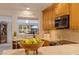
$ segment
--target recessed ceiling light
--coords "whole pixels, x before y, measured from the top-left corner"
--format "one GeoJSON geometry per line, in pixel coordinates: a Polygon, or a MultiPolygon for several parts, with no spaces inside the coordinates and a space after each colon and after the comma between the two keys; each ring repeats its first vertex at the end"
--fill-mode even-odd
{"type": "Polygon", "coordinates": [[[25,8],[28,10],[30,10],[30,8],[25,8]]]}
{"type": "Polygon", "coordinates": [[[24,21],[27,23],[29,23],[29,20],[24,21]]]}

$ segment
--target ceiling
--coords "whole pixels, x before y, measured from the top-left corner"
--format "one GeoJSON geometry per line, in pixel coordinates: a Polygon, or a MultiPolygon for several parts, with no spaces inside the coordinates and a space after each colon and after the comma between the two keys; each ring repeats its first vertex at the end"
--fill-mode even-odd
{"type": "Polygon", "coordinates": [[[20,10],[24,10],[28,7],[32,10],[42,10],[46,8],[48,6],[52,4],[48,3],[0,3],[0,9],[7,9],[20,10]]]}
{"type": "Polygon", "coordinates": [[[50,5],[52,4],[50,3],[0,3],[0,10],[8,10],[17,11],[19,15],[20,17],[24,17],[22,16],[27,17],[37,17],[37,16],[39,13],[40,12],[46,8],[50,5]],[[26,8],[30,8],[30,10],[26,10],[26,8]],[[18,12],[18,11],[19,11],[20,12],[18,12]]]}

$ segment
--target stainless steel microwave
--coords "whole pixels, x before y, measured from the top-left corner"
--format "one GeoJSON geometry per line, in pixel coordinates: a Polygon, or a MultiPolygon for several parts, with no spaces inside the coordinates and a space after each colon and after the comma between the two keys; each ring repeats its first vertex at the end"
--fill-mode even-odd
{"type": "Polygon", "coordinates": [[[55,28],[58,29],[68,29],[69,27],[69,15],[66,15],[58,17],[55,19],[55,28]]]}

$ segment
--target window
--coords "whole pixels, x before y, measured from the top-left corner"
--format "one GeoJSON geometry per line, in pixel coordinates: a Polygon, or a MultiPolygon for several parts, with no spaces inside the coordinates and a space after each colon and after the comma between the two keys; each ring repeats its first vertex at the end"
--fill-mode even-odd
{"type": "Polygon", "coordinates": [[[23,19],[19,19],[17,23],[18,25],[18,30],[20,34],[37,34],[39,29],[38,24],[39,26],[39,20],[29,20],[25,19],[25,20],[23,19]]]}

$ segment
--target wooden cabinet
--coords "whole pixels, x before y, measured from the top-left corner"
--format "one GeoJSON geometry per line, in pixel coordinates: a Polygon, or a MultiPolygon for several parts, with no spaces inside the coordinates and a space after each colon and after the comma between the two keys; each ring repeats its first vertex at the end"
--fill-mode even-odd
{"type": "Polygon", "coordinates": [[[51,11],[52,15],[52,20],[51,18],[52,23],[51,27],[53,28],[50,29],[55,29],[55,21],[56,15],[55,10],[56,9],[52,8],[52,13],[51,11]]]}
{"type": "Polygon", "coordinates": [[[43,11],[43,29],[46,30],[50,30],[52,27],[52,20],[51,22],[52,18],[52,9],[45,9],[47,10],[43,11]]]}
{"type": "Polygon", "coordinates": [[[43,29],[46,30],[47,28],[47,20],[46,17],[47,19],[46,15],[47,17],[46,13],[47,14],[45,10],[43,13],[43,29]]]}
{"type": "Polygon", "coordinates": [[[70,29],[79,29],[79,3],[74,4],[76,3],[74,3],[70,5],[70,29]]]}
{"type": "Polygon", "coordinates": [[[52,22],[53,18],[53,14],[52,10],[54,9],[50,8],[48,10],[48,30],[51,30],[53,27],[53,20],[52,22]]]}
{"type": "Polygon", "coordinates": [[[43,29],[46,30],[50,30],[55,29],[54,22],[54,21],[56,17],[69,14],[69,4],[56,4],[52,5],[46,9],[44,10],[43,11],[43,29]]]}
{"type": "Polygon", "coordinates": [[[42,14],[43,12],[43,29],[46,30],[50,30],[55,28],[54,25],[55,13],[52,11],[54,11],[54,7],[51,7],[54,5],[51,5],[51,6],[44,10],[43,10],[42,14]]]}
{"type": "Polygon", "coordinates": [[[55,25],[54,27],[56,17],[62,16],[65,15],[69,15],[69,29],[77,29],[75,30],[79,29],[79,3],[74,4],[76,3],[67,4],[69,3],[60,3],[58,4],[54,4],[46,9],[44,10],[43,11],[43,29],[46,30],[50,30],[55,29],[55,25]]]}
{"type": "Polygon", "coordinates": [[[56,17],[64,15],[69,15],[70,16],[69,19],[70,17],[69,21],[70,19],[69,23],[70,27],[68,28],[74,30],[72,29],[77,30],[79,29],[79,3],[74,4],[76,3],[67,4],[65,3],[63,4],[57,4],[56,7],[55,11],[56,15],[56,17]]]}
{"type": "Polygon", "coordinates": [[[70,4],[63,4],[62,7],[63,5],[62,9],[63,13],[62,11],[63,15],[67,15],[70,14],[70,4]]]}
{"type": "Polygon", "coordinates": [[[55,12],[57,16],[68,15],[69,13],[69,5],[71,4],[62,3],[61,4],[57,4],[55,8],[55,12]]]}

